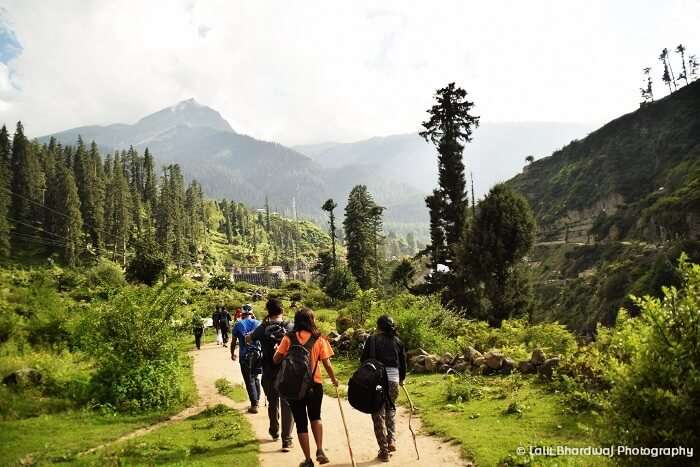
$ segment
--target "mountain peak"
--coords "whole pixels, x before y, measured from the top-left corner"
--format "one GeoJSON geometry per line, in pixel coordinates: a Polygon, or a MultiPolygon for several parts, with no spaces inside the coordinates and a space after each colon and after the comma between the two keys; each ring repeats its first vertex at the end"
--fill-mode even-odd
{"type": "Polygon", "coordinates": [[[167,131],[177,126],[198,127],[202,127],[209,128],[220,131],[233,132],[228,122],[215,110],[198,102],[193,98],[189,98],[145,117],[138,121],[136,125],[142,128],[159,133],[167,131]]]}

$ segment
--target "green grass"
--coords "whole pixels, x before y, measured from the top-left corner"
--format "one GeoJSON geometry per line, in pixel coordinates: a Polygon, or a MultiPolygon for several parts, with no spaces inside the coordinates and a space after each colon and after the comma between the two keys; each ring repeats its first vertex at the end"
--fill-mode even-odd
{"type": "MultiPolygon", "coordinates": [[[[488,377],[474,379],[473,390],[478,396],[466,401],[449,404],[446,395],[447,381],[444,375],[418,375],[407,378],[406,385],[429,432],[459,442],[467,455],[481,465],[495,465],[507,455],[515,454],[519,446],[577,446],[598,445],[594,436],[597,421],[592,414],[567,414],[558,397],[549,392],[531,377],[520,380],[520,388],[516,390],[512,377],[488,377]],[[515,401],[521,413],[507,414],[507,408],[515,401]]],[[[602,458],[583,457],[566,459],[568,466],[588,466],[609,465],[602,458]]]]}
{"type": "Polygon", "coordinates": [[[0,421],[0,443],[2,450],[0,457],[0,465],[14,465],[22,459],[33,459],[34,462],[47,463],[67,458],[95,446],[112,440],[130,432],[165,419],[165,414],[119,415],[108,414],[102,415],[87,411],[75,411],[29,418],[21,420],[0,421]]]}
{"type": "Polygon", "coordinates": [[[248,398],[246,390],[244,386],[240,384],[233,385],[225,378],[221,378],[215,381],[215,385],[219,393],[227,397],[236,402],[245,402],[248,398]]]}
{"type": "MultiPolygon", "coordinates": [[[[0,422],[0,444],[3,448],[0,457],[0,465],[14,464],[23,459],[32,459],[36,462],[48,463],[71,457],[80,452],[109,441],[135,430],[166,419],[171,415],[196,402],[197,394],[193,374],[191,357],[183,356],[179,376],[179,385],[182,391],[183,399],[179,405],[169,410],[132,415],[77,409],[75,402],[59,397],[48,396],[37,390],[14,391],[4,387],[0,388],[0,406],[2,418],[0,422]]],[[[87,366],[75,363],[72,354],[55,355],[52,366],[40,364],[48,358],[41,352],[37,352],[29,363],[29,355],[5,355],[2,360],[2,367],[13,368],[20,362],[43,368],[60,382],[67,378],[88,378],[87,366]]]]}
{"type": "Polygon", "coordinates": [[[166,426],[152,433],[108,448],[104,451],[80,458],[70,460],[70,465],[167,465],[210,466],[233,465],[237,467],[258,467],[258,451],[257,442],[250,426],[241,414],[223,405],[218,405],[183,421],[166,426]]]}
{"type": "MultiPolygon", "coordinates": [[[[599,446],[594,434],[597,426],[597,418],[591,414],[571,414],[566,411],[559,397],[537,381],[535,377],[523,377],[516,375],[506,377],[492,376],[467,379],[471,383],[455,385],[452,400],[448,400],[449,377],[440,374],[420,375],[409,374],[406,380],[406,387],[422,419],[427,432],[459,443],[466,456],[476,461],[478,465],[493,466],[508,455],[515,455],[519,446],[599,446]],[[505,414],[509,406],[513,401],[521,413],[505,414]],[[455,397],[464,392],[461,400],[455,397]]],[[[336,374],[341,384],[346,384],[358,364],[357,360],[335,359],[333,363],[336,374]]],[[[607,460],[595,457],[580,457],[576,458],[555,459],[559,466],[608,466],[607,460]]],[[[409,405],[402,391],[398,400],[401,405],[409,405]]],[[[325,388],[327,394],[336,394],[328,382],[325,388]]]]}

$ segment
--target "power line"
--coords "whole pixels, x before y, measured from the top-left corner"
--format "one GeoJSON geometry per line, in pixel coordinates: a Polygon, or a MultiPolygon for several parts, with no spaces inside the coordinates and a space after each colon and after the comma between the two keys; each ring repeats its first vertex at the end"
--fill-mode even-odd
{"type": "Polygon", "coordinates": [[[25,223],[21,221],[6,216],[6,219],[14,223],[22,225],[33,229],[38,232],[46,234],[51,235],[59,239],[64,240],[70,241],[70,239],[61,235],[51,232],[43,228],[44,227],[40,228],[34,225],[25,223]]]}
{"type": "Polygon", "coordinates": [[[54,213],[62,216],[67,219],[72,219],[68,215],[53,209],[43,204],[17,193],[12,190],[5,187],[0,187],[3,190],[9,193],[19,197],[36,205],[43,208],[48,210],[54,213]]]}

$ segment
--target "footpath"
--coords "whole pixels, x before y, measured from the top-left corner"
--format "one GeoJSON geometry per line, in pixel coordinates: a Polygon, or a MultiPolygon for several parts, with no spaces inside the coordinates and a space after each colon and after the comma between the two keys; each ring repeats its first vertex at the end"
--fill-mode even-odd
{"type": "MultiPolygon", "coordinates": [[[[388,465],[445,467],[470,465],[461,457],[459,447],[420,433],[420,420],[414,415],[412,424],[417,434],[417,441],[421,459],[417,461],[412,438],[408,427],[409,411],[399,406],[397,416],[397,450],[392,457],[390,463],[384,463],[376,460],[378,449],[374,435],[371,417],[354,409],[343,399],[343,409],[348,427],[355,460],[358,466],[388,465]]],[[[200,351],[191,352],[194,357],[194,372],[201,401],[210,404],[222,402],[223,397],[218,394],[214,384],[216,380],[223,377],[235,384],[243,384],[239,364],[230,360],[229,348],[222,348],[213,343],[204,345],[200,351]]],[[[260,463],[262,467],[296,467],[304,457],[294,434],[294,447],[291,452],[285,453],[281,452],[281,441],[273,442],[268,433],[269,426],[264,400],[260,400],[261,406],[258,414],[246,414],[260,444],[260,463]]],[[[323,401],[322,414],[324,429],[324,449],[331,462],[328,466],[351,466],[350,458],[338,403],[336,398],[325,396],[323,401]]],[[[234,407],[244,412],[248,407],[248,403],[234,403],[234,407]]],[[[312,442],[312,452],[316,448],[312,442]]]]}

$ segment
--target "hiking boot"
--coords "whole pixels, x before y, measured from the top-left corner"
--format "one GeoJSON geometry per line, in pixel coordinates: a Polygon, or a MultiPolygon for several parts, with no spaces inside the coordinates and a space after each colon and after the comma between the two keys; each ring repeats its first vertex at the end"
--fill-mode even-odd
{"type": "Polygon", "coordinates": [[[318,449],[316,453],[316,459],[320,465],[326,464],[330,462],[328,458],[322,449],[318,449]]]}
{"type": "Polygon", "coordinates": [[[257,414],[258,412],[258,407],[253,405],[254,406],[250,406],[248,410],[248,413],[253,414],[257,414]]]}
{"type": "Polygon", "coordinates": [[[290,452],[293,446],[293,442],[290,440],[286,441],[283,441],[282,446],[282,452],[290,452]]]}
{"type": "Polygon", "coordinates": [[[390,460],[390,455],[388,450],[382,450],[384,449],[380,450],[378,454],[377,459],[382,462],[389,462],[390,460]]]}
{"type": "Polygon", "coordinates": [[[300,466],[298,467],[314,467],[314,464],[312,460],[311,459],[307,459],[298,465],[300,466]]]}
{"type": "Polygon", "coordinates": [[[391,454],[391,452],[396,452],[397,450],[396,445],[394,443],[390,443],[389,445],[388,443],[388,450],[391,454]]]}

